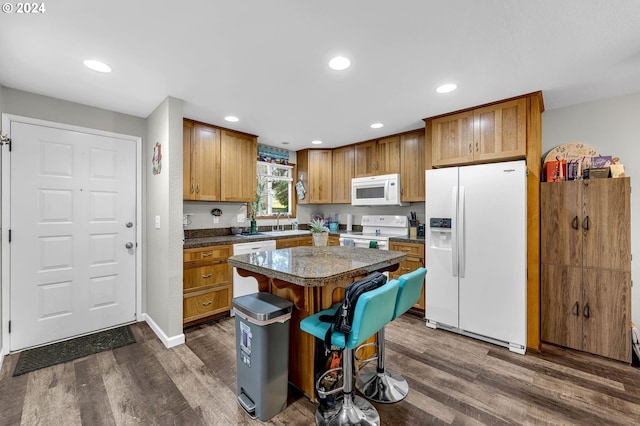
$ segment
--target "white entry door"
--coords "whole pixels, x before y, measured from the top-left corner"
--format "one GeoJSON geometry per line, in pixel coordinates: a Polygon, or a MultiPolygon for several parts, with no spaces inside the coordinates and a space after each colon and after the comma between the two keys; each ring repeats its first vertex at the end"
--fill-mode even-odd
{"type": "Polygon", "coordinates": [[[10,156],[11,183],[10,212],[11,241],[10,246],[10,316],[11,322],[10,349],[14,351],[134,321],[136,317],[136,143],[128,140],[39,125],[11,122],[12,149],[10,156]]]}

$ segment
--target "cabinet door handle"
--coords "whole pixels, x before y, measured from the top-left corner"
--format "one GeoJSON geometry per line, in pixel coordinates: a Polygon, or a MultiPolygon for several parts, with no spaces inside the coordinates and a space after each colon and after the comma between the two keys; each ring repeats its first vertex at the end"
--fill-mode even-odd
{"type": "Polygon", "coordinates": [[[409,271],[411,271],[411,268],[405,267],[403,267],[402,270],[409,271]]]}
{"type": "Polygon", "coordinates": [[[573,309],[573,314],[578,317],[579,315],[579,302],[576,301],[576,302],[573,309]]]}
{"type": "Polygon", "coordinates": [[[577,214],[572,221],[571,225],[573,229],[578,230],[579,228],[579,220],[577,214]]]}
{"type": "Polygon", "coordinates": [[[583,310],[583,316],[588,319],[589,317],[590,319],[590,307],[588,302],[584,307],[583,310]]]}
{"type": "Polygon", "coordinates": [[[202,278],[209,278],[213,275],[211,274],[204,274],[203,273],[202,278]]]}
{"type": "Polygon", "coordinates": [[[584,230],[589,230],[589,216],[586,216],[583,221],[583,222],[582,226],[584,230]]]}
{"type": "Polygon", "coordinates": [[[196,184],[196,193],[199,193],[199,184],[196,184]]]}
{"type": "Polygon", "coordinates": [[[473,145],[474,144],[470,143],[469,142],[468,149],[469,154],[472,154],[473,152],[473,145]]]}
{"type": "Polygon", "coordinates": [[[209,301],[202,303],[202,306],[207,306],[212,304],[212,301],[209,301]]]}
{"type": "Polygon", "coordinates": [[[210,257],[212,254],[213,253],[202,253],[202,257],[210,257]]]}
{"type": "Polygon", "coordinates": [[[192,182],[191,187],[191,191],[189,192],[193,193],[194,191],[194,185],[192,182]]]}
{"type": "Polygon", "coordinates": [[[475,150],[477,154],[479,151],[479,144],[477,141],[475,144],[475,150]]]}

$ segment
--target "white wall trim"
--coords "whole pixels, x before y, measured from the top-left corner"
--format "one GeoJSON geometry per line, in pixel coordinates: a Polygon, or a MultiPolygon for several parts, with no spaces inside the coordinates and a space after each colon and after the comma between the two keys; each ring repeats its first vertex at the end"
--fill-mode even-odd
{"type": "Polygon", "coordinates": [[[145,321],[154,332],[157,336],[167,348],[171,348],[185,343],[185,336],[183,332],[178,335],[170,337],[166,335],[164,331],[158,326],[148,314],[145,313],[140,316],[141,321],[145,321]]]}
{"type": "Polygon", "coordinates": [[[4,352],[0,346],[0,369],[1,369],[3,364],[4,358],[4,352]]]}
{"type": "MultiPolygon", "coordinates": [[[[142,254],[143,250],[142,243],[142,137],[135,136],[77,126],[10,114],[2,113],[2,128],[4,133],[11,137],[11,123],[16,122],[49,127],[101,136],[118,138],[135,142],[137,155],[136,164],[136,203],[137,237],[138,246],[136,252],[136,312],[140,315],[142,311],[142,254]]],[[[10,166],[8,146],[2,146],[2,164],[0,168],[2,193],[2,215],[0,219],[2,255],[1,263],[2,271],[0,286],[0,292],[2,300],[2,314],[1,318],[2,338],[0,342],[0,355],[9,353],[10,343],[9,328],[8,324],[10,319],[10,293],[9,289],[10,279],[10,246],[8,240],[8,234],[10,223],[10,166]]]]}

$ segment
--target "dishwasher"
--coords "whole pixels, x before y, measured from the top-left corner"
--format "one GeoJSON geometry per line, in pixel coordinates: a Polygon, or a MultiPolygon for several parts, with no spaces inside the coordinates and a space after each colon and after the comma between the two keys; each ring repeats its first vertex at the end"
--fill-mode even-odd
{"type": "MultiPolygon", "coordinates": [[[[258,285],[257,280],[253,277],[244,277],[239,275],[235,266],[233,269],[233,298],[235,298],[249,294],[258,292],[258,285]]],[[[233,255],[238,255],[262,252],[265,252],[265,257],[267,251],[276,250],[276,244],[275,240],[267,240],[265,241],[258,241],[234,244],[233,245],[233,255]]]]}

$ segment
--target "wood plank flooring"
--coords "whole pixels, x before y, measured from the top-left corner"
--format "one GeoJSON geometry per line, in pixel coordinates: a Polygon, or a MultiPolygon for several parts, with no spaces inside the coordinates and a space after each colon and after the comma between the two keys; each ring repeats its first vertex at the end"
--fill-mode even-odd
{"type": "MultiPolygon", "coordinates": [[[[405,400],[396,404],[375,404],[384,425],[640,425],[640,368],[575,351],[544,345],[542,353],[513,354],[506,349],[444,331],[428,329],[421,318],[407,314],[389,325],[386,330],[387,366],[401,372],[409,382],[410,392],[405,400]]],[[[11,376],[19,355],[13,354],[6,357],[0,373],[0,425],[255,425],[263,423],[245,415],[236,403],[236,380],[234,318],[200,325],[186,330],[186,344],[167,350],[144,322],[132,325],[138,343],[15,377],[11,376]]],[[[314,404],[291,388],[287,408],[265,424],[278,425],[314,425],[314,404]]]]}

